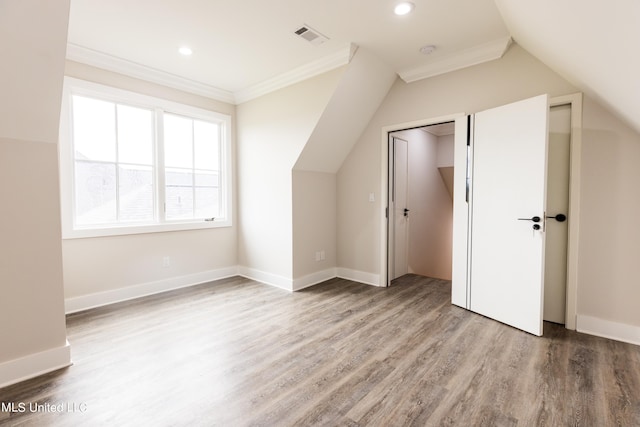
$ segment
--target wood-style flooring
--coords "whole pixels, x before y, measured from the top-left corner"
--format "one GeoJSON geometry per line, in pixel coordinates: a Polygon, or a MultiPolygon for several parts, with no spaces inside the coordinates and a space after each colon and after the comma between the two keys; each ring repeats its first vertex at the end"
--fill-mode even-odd
{"type": "Polygon", "coordinates": [[[531,426],[640,426],[640,347],[569,331],[558,325],[545,324],[544,337],[536,337],[451,305],[449,282],[411,275],[400,278],[391,288],[377,288],[337,278],[294,294],[238,277],[70,315],[67,320],[74,366],[0,390],[1,425],[22,426],[531,426]],[[63,413],[29,410],[35,404],[65,409],[63,413]],[[5,410],[13,402],[15,413],[5,410]]]}

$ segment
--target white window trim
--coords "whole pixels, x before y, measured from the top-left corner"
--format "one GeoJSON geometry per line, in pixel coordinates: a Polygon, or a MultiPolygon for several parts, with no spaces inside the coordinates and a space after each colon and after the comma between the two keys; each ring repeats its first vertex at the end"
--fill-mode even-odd
{"type": "MultiPolygon", "coordinates": [[[[112,87],[65,76],[64,82],[61,114],[59,151],[62,235],[62,239],[68,239],[123,235],[227,227],[232,226],[233,211],[232,196],[233,188],[232,171],[231,117],[228,115],[112,87]],[[172,113],[198,119],[221,122],[224,128],[221,137],[221,160],[225,163],[220,178],[220,188],[225,192],[221,200],[226,218],[217,218],[213,221],[176,221],[148,224],[93,226],[89,228],[75,228],[74,223],[74,189],[73,164],[74,160],[71,139],[72,118],[70,112],[70,100],[72,95],[83,95],[155,110],[160,109],[167,113],[172,113]]],[[[154,148],[156,159],[156,186],[162,185],[164,180],[163,174],[158,172],[159,160],[163,144],[157,144],[154,148]]],[[[158,188],[156,188],[156,203],[162,203],[158,198],[158,188]]]]}

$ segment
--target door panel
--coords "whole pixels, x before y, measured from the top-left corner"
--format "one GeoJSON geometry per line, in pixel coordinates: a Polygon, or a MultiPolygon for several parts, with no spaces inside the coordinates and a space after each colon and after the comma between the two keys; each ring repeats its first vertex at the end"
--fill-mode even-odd
{"type": "Polygon", "coordinates": [[[408,171],[408,141],[393,137],[394,155],[393,205],[394,213],[394,252],[394,265],[392,279],[400,277],[408,273],[408,215],[405,211],[407,207],[408,171]]]}
{"type": "Polygon", "coordinates": [[[544,95],[475,114],[473,152],[471,221],[470,310],[537,335],[542,335],[544,236],[548,111],[548,98],[544,95]],[[536,216],[542,219],[537,223],[519,218],[532,218],[536,216]],[[540,230],[533,230],[534,225],[540,225],[540,230]]]}

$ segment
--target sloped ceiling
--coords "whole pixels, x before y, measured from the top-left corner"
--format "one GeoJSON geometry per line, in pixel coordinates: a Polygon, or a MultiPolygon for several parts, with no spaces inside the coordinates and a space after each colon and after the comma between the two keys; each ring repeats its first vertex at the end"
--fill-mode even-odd
{"type": "Polygon", "coordinates": [[[571,83],[616,113],[640,133],[640,17],[640,1],[634,0],[542,0],[530,1],[494,0],[510,33],[516,42],[571,83]]]}
{"type": "Polygon", "coordinates": [[[396,73],[376,56],[369,52],[364,48],[359,48],[348,66],[322,115],[296,163],[294,169],[332,173],[337,171],[367,125],[396,79],[396,73]]]}

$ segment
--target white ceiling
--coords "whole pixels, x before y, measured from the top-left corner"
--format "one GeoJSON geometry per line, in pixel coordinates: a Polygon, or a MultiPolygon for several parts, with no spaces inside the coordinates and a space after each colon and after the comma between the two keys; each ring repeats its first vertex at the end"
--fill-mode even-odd
{"type": "Polygon", "coordinates": [[[92,54],[102,54],[98,65],[104,65],[110,59],[124,60],[130,68],[140,66],[175,76],[231,94],[237,94],[268,81],[280,78],[295,70],[317,69],[312,65],[326,63],[328,67],[346,64],[351,44],[366,48],[402,75],[410,75],[413,80],[432,72],[428,66],[441,64],[454,69],[470,64],[477,56],[495,48],[497,53],[489,52],[487,59],[494,59],[504,52],[509,35],[493,0],[414,0],[415,10],[407,16],[393,15],[394,0],[199,0],[71,0],[69,32],[69,58],[91,63],[92,54]],[[303,24],[310,26],[330,39],[325,44],[315,46],[295,35],[293,31],[303,24]],[[189,45],[195,51],[191,57],[183,57],[176,52],[181,45],[189,45]],[[420,46],[434,44],[438,49],[427,57],[419,52],[420,46]]]}
{"type": "Polygon", "coordinates": [[[392,11],[397,0],[71,0],[68,58],[234,103],[238,103],[347,63],[355,46],[362,46],[393,68],[406,83],[501,57],[512,39],[578,88],[602,103],[640,132],[640,54],[640,0],[413,0],[416,9],[407,16],[395,16],[392,11]],[[325,44],[315,46],[294,35],[294,31],[304,23],[330,38],[325,44]],[[176,50],[182,45],[190,45],[194,51],[192,57],[181,57],[176,50]],[[438,50],[427,56],[420,54],[419,47],[434,44],[438,50]]]}

